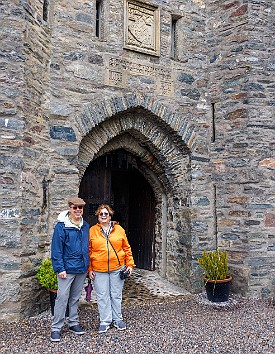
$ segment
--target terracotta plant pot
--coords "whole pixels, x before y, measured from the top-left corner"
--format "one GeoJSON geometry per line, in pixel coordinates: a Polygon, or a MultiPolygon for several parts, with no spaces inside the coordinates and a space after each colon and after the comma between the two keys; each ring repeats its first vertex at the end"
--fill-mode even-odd
{"type": "Polygon", "coordinates": [[[229,297],[229,293],[230,281],[231,283],[233,277],[229,276],[225,279],[221,280],[212,280],[205,278],[204,279],[207,297],[209,301],[216,302],[224,302],[228,301],[229,297]]]}

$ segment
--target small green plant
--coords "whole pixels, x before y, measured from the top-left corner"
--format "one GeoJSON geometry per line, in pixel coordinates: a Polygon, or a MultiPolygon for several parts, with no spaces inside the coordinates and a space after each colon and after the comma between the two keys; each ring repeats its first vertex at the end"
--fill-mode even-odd
{"type": "Polygon", "coordinates": [[[228,274],[228,256],[226,251],[223,251],[219,249],[218,249],[214,251],[204,251],[202,255],[198,260],[200,266],[204,271],[205,277],[209,280],[222,280],[227,278],[228,274]]]}
{"type": "Polygon", "coordinates": [[[48,258],[44,260],[43,260],[41,264],[37,270],[36,274],[39,284],[46,288],[50,290],[56,290],[58,289],[57,276],[53,269],[51,260],[48,258]]]}

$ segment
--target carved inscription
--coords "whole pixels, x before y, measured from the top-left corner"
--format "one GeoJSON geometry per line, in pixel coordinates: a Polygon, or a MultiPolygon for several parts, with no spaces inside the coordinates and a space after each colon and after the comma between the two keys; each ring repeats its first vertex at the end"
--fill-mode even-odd
{"type": "Polygon", "coordinates": [[[171,95],[173,91],[173,87],[172,82],[160,80],[160,84],[159,93],[164,96],[171,96],[171,95]]]}
{"type": "Polygon", "coordinates": [[[146,77],[156,85],[150,87],[160,94],[165,96],[169,96],[173,95],[174,90],[172,82],[172,73],[170,68],[164,67],[151,65],[147,65],[142,63],[129,61],[126,59],[111,57],[108,64],[108,80],[107,84],[114,86],[124,87],[130,77],[132,76],[145,78],[146,77]]]}
{"type": "Polygon", "coordinates": [[[131,62],[124,59],[114,58],[110,58],[109,61],[109,67],[113,70],[127,70],[132,74],[139,75],[152,76],[161,77],[164,79],[171,80],[171,71],[167,68],[151,66],[135,62],[131,62]]]}
{"type": "Polygon", "coordinates": [[[109,84],[111,85],[118,86],[122,86],[123,82],[123,76],[122,72],[109,70],[109,84]]]}
{"type": "Polygon", "coordinates": [[[159,10],[157,7],[147,4],[132,0],[125,0],[125,15],[124,38],[124,47],[129,49],[157,56],[159,55],[159,50],[160,46],[159,39],[160,24],[159,17],[159,10]]]}

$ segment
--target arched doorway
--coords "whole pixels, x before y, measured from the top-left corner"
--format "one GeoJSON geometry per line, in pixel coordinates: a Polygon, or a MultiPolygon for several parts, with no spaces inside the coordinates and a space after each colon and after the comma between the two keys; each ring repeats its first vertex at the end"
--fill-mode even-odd
{"type": "Polygon", "coordinates": [[[76,124],[80,129],[82,138],[77,157],[78,177],[83,178],[80,189],[81,196],[88,201],[90,219],[96,206],[104,200],[110,201],[116,211],[121,208],[117,208],[112,204],[122,203],[126,204],[125,213],[119,215],[127,220],[120,220],[126,230],[134,252],[136,262],[139,267],[153,269],[176,284],[183,284],[186,288],[190,288],[190,278],[187,274],[192,274],[193,254],[191,199],[191,151],[196,147],[197,141],[194,123],[187,117],[183,117],[181,109],[176,103],[165,105],[155,97],[128,95],[121,97],[106,98],[91,102],[76,119],[76,124]],[[115,189],[115,165],[111,168],[109,164],[110,155],[116,155],[118,167],[125,160],[126,167],[117,170],[118,185],[115,189]],[[131,199],[137,205],[145,205],[133,213],[130,204],[131,199]],[[149,241],[149,245],[145,247],[145,242],[140,242],[140,236],[149,241]],[[125,193],[119,192],[119,188],[128,188],[129,192],[125,193]],[[127,155],[127,159],[121,158],[119,151],[127,155]],[[144,229],[135,230],[135,224],[144,229]],[[148,262],[142,261],[142,257],[147,257],[148,262]],[[117,198],[115,191],[122,198],[117,198]],[[136,232],[134,236],[132,230],[136,232]]]}
{"type": "Polygon", "coordinates": [[[113,220],[117,220],[126,231],[127,236],[132,248],[135,262],[138,268],[153,270],[155,269],[155,259],[154,246],[155,234],[154,230],[155,222],[155,199],[153,191],[150,185],[138,169],[139,159],[123,149],[119,149],[108,153],[92,161],[84,173],[80,186],[79,195],[87,201],[87,207],[85,208],[84,217],[91,225],[95,224],[97,220],[94,213],[98,206],[103,203],[108,203],[114,208],[115,212],[113,220]]]}

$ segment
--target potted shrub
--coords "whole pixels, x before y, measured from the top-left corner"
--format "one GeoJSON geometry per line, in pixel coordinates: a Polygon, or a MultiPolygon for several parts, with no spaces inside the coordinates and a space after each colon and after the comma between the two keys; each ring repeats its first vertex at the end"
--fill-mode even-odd
{"type": "Polygon", "coordinates": [[[204,251],[201,257],[198,259],[199,265],[204,271],[204,282],[206,290],[208,300],[215,302],[221,302],[228,301],[229,295],[229,285],[232,279],[232,278],[228,273],[228,257],[227,252],[218,249],[213,251],[204,251]]]}
{"type": "Polygon", "coordinates": [[[53,269],[51,260],[48,258],[44,260],[43,260],[41,264],[38,268],[36,274],[36,276],[40,285],[48,289],[49,290],[53,290],[56,292],[58,288],[57,277],[57,276],[53,269]]]}
{"type": "MultiPolygon", "coordinates": [[[[57,294],[58,284],[57,279],[57,275],[54,271],[52,265],[51,259],[47,258],[47,259],[43,260],[41,264],[38,268],[36,274],[37,280],[38,278],[38,283],[49,290],[50,298],[51,314],[54,315],[54,311],[55,301],[57,294]]],[[[67,305],[66,316],[67,318],[68,316],[69,311],[67,305]]]]}
{"type": "Polygon", "coordinates": [[[51,260],[48,257],[47,259],[43,260],[41,264],[38,268],[36,274],[37,279],[39,284],[44,287],[49,291],[50,297],[51,313],[54,314],[54,309],[55,301],[57,294],[58,285],[57,280],[57,276],[53,269],[51,260]]]}

